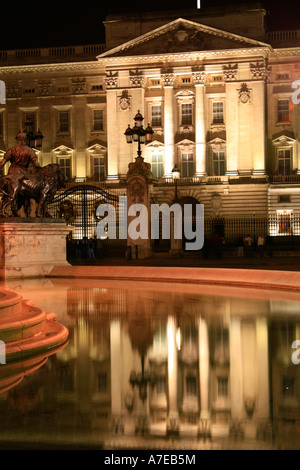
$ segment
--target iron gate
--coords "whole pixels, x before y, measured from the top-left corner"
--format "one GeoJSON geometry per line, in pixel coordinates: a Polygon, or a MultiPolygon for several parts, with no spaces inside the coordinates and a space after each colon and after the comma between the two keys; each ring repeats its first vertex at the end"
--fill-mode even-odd
{"type": "Polygon", "coordinates": [[[48,210],[53,218],[64,218],[67,225],[73,226],[72,239],[75,240],[93,239],[97,237],[96,228],[99,220],[96,216],[96,210],[99,205],[106,203],[114,206],[117,224],[116,229],[117,234],[116,239],[111,239],[107,238],[103,240],[103,247],[118,248],[123,251],[126,247],[126,240],[122,239],[118,236],[119,228],[119,223],[125,223],[125,221],[119,221],[123,211],[119,211],[119,196],[126,195],[102,188],[92,184],[78,184],[70,187],[63,192],[57,194],[53,200],[48,206],[48,210]]]}

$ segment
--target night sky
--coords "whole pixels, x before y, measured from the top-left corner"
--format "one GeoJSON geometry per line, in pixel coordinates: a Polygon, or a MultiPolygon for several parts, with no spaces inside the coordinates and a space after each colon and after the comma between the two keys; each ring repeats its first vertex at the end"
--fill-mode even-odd
{"type": "MultiPolygon", "coordinates": [[[[1,16],[0,37],[0,50],[7,49],[13,49],[98,43],[104,42],[104,27],[102,23],[107,14],[128,11],[153,11],[173,9],[197,8],[197,0],[153,0],[149,2],[132,0],[122,2],[110,0],[87,0],[83,2],[56,0],[49,2],[37,2],[33,0],[22,7],[14,2],[8,0],[1,16]]],[[[282,29],[289,28],[300,29],[300,0],[265,0],[261,2],[270,12],[268,20],[272,29],[282,29]]],[[[220,6],[225,5],[224,0],[201,0],[202,7],[207,7],[215,5],[220,6]]],[[[249,1],[239,0],[232,0],[225,3],[249,3],[249,1]]]]}

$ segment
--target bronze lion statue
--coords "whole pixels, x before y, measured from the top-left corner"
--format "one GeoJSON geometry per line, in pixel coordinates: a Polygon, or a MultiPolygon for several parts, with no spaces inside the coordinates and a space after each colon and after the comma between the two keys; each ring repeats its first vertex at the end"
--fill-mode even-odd
{"type": "Polygon", "coordinates": [[[50,164],[43,167],[36,168],[35,173],[24,172],[7,175],[0,178],[0,192],[2,192],[1,216],[7,217],[5,210],[8,205],[11,205],[12,216],[17,217],[19,216],[18,212],[23,206],[27,217],[31,199],[36,201],[36,217],[52,217],[47,209],[47,204],[51,202],[59,189],[65,187],[65,177],[58,164],[50,164]]]}

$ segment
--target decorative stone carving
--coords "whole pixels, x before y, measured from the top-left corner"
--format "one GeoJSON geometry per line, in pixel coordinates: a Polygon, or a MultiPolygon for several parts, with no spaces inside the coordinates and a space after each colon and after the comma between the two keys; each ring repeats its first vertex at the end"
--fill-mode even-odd
{"type": "Polygon", "coordinates": [[[44,96],[51,95],[53,91],[53,86],[51,82],[42,82],[38,84],[38,87],[40,95],[44,96]]]}
{"type": "Polygon", "coordinates": [[[242,83],[240,89],[237,90],[238,92],[239,103],[244,104],[251,102],[251,89],[249,89],[247,84],[246,83],[242,83]]]}
{"type": "Polygon", "coordinates": [[[148,163],[144,161],[143,157],[137,157],[134,162],[129,163],[128,168],[127,179],[128,179],[132,176],[137,175],[142,176],[148,183],[151,179],[152,174],[151,171],[151,164],[148,163]]]}
{"type": "Polygon", "coordinates": [[[6,97],[9,98],[15,98],[20,96],[20,87],[17,85],[6,85],[6,97]]]}
{"type": "Polygon", "coordinates": [[[106,82],[106,87],[109,88],[114,88],[117,86],[118,78],[118,72],[114,72],[110,71],[111,72],[107,73],[105,78],[104,79],[105,84],[106,82]]]}
{"type": "Polygon", "coordinates": [[[234,64],[230,64],[228,65],[223,67],[223,72],[224,80],[227,81],[232,81],[236,80],[238,71],[238,64],[232,65],[234,64]]]}
{"type": "Polygon", "coordinates": [[[140,73],[141,72],[137,70],[135,71],[130,71],[130,75],[129,78],[132,85],[132,86],[141,87],[145,84],[145,77],[140,73]]]}
{"type": "Polygon", "coordinates": [[[204,85],[206,82],[207,78],[206,74],[204,70],[196,70],[192,72],[193,80],[195,85],[204,85]]]}
{"type": "Polygon", "coordinates": [[[210,207],[213,215],[216,216],[221,214],[223,206],[223,201],[221,195],[218,193],[213,193],[211,197],[210,203],[210,207]]]}
{"type": "Polygon", "coordinates": [[[173,87],[175,82],[175,78],[174,74],[170,73],[164,73],[162,74],[162,78],[163,86],[166,87],[173,87]]]}
{"type": "Polygon", "coordinates": [[[269,76],[271,72],[271,67],[269,67],[266,63],[262,62],[262,63],[257,62],[256,64],[250,64],[250,71],[254,80],[266,80],[269,76]]]}
{"type": "Polygon", "coordinates": [[[119,108],[124,111],[130,109],[130,98],[127,90],[123,90],[121,95],[119,98],[119,108]]]}
{"type": "Polygon", "coordinates": [[[84,79],[79,79],[75,80],[72,80],[72,88],[73,94],[81,94],[86,92],[86,80],[84,79]]]}

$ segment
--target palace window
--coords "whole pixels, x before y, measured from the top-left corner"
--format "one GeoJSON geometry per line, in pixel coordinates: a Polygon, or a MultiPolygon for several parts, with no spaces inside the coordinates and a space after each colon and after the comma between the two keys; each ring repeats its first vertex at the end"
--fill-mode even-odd
{"type": "Polygon", "coordinates": [[[158,394],[165,394],[166,392],[166,378],[164,377],[160,377],[156,378],[155,386],[157,395],[158,394]]]}
{"type": "Polygon", "coordinates": [[[187,376],[186,377],[186,394],[190,396],[196,396],[197,392],[197,381],[195,376],[189,375],[187,376]]]}
{"type": "Polygon", "coordinates": [[[290,100],[288,99],[279,99],[277,103],[277,121],[280,122],[290,122],[290,100]]]}
{"type": "Polygon", "coordinates": [[[289,175],[291,171],[291,149],[289,148],[287,149],[277,149],[278,169],[278,173],[281,175],[289,175]]]}
{"type": "Polygon", "coordinates": [[[151,162],[152,173],[154,178],[159,178],[163,177],[164,171],[163,155],[161,154],[152,154],[151,158],[152,164],[151,162]]]}
{"type": "Polygon", "coordinates": [[[69,132],[69,112],[67,111],[59,111],[59,132],[69,132]]]}
{"type": "Polygon", "coordinates": [[[193,122],[192,117],[192,104],[190,103],[183,103],[181,106],[181,125],[192,125],[193,122]]]}
{"type": "Polygon", "coordinates": [[[225,152],[223,151],[214,151],[212,155],[212,167],[213,175],[216,176],[220,176],[225,175],[225,152]]]}
{"type": "Polygon", "coordinates": [[[93,131],[103,131],[103,110],[101,109],[94,109],[93,112],[93,131]]]}
{"type": "Polygon", "coordinates": [[[97,376],[97,389],[99,393],[106,393],[107,391],[107,387],[108,383],[107,378],[107,373],[99,373],[97,376]]]}
{"type": "Polygon", "coordinates": [[[71,162],[70,158],[60,158],[59,156],[58,161],[58,163],[62,172],[67,180],[69,180],[71,177],[71,162]]]}
{"type": "Polygon", "coordinates": [[[182,153],[181,171],[181,175],[184,177],[190,177],[194,176],[194,157],[193,153],[182,153]]]}
{"type": "Polygon", "coordinates": [[[152,105],[151,108],[151,119],[152,127],[161,127],[162,125],[162,114],[161,105],[159,104],[157,105],[152,105]]]}
{"type": "Polygon", "coordinates": [[[95,156],[92,161],[93,165],[93,177],[94,181],[104,181],[105,179],[105,157],[103,156],[95,156]]]}
{"type": "Polygon", "coordinates": [[[212,109],[213,114],[213,118],[212,120],[213,124],[223,124],[224,122],[224,103],[221,101],[215,101],[217,102],[213,102],[213,111],[212,109]]]}
{"type": "Polygon", "coordinates": [[[217,380],[217,389],[218,397],[228,397],[228,378],[226,377],[218,377],[217,380]]]}

